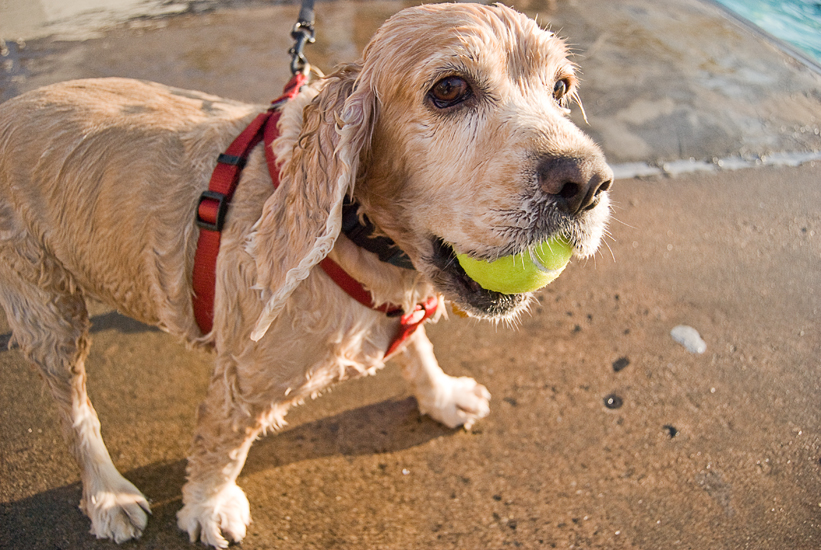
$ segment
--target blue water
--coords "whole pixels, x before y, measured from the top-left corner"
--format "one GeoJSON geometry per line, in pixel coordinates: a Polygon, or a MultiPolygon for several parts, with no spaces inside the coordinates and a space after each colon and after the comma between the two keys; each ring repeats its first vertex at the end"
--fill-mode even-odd
{"type": "Polygon", "coordinates": [[[747,20],[767,33],[790,45],[802,52],[817,63],[821,65],[821,1],[817,0],[714,0],[740,17],[747,20]]]}

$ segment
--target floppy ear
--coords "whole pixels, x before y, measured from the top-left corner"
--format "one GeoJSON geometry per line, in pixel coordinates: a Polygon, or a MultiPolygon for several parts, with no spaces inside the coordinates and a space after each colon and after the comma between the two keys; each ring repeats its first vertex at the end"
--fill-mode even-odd
{"type": "Polygon", "coordinates": [[[312,268],[329,254],[341,230],[341,210],[345,194],[353,191],[361,150],[369,145],[376,112],[376,98],[369,84],[360,80],[361,64],[351,64],[340,69],[329,77],[320,92],[304,110],[302,127],[290,153],[285,152],[280,172],[280,187],[268,199],[249,239],[248,251],[255,258],[257,273],[256,288],[262,291],[262,299],[267,301],[251,335],[252,340],[260,340],[279,313],[292,292],[309,274],[312,268]]]}

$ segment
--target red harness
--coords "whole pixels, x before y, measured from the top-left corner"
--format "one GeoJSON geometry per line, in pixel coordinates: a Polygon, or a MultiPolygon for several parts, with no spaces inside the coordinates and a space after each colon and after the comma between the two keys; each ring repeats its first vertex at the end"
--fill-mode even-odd
{"type": "MultiPolygon", "coordinates": [[[[275,190],[280,182],[271,144],[278,135],[277,125],[280,115],[278,108],[281,104],[295,97],[308,78],[304,75],[297,73],[286,85],[283,95],[274,100],[267,111],[257,116],[218,158],[217,164],[212,174],[208,190],[202,193],[197,209],[197,224],[200,229],[193,270],[193,303],[195,319],[203,334],[209,333],[213,325],[213,310],[215,286],[216,262],[219,251],[221,231],[226,213],[248,156],[255,146],[263,141],[267,163],[275,190]]],[[[435,296],[422,303],[416,305],[413,311],[405,313],[399,305],[387,304],[376,307],[371,293],[330,258],[326,258],[320,262],[320,266],[344,291],[361,304],[392,317],[400,316],[399,330],[385,353],[385,358],[396,351],[420,325],[434,314],[439,303],[435,296]]]]}

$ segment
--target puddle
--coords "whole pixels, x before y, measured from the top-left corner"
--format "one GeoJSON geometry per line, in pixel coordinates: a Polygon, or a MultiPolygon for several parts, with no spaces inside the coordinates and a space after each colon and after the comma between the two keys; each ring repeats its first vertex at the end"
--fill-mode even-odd
{"type": "MultiPolygon", "coordinates": [[[[288,49],[294,44],[289,34],[299,12],[298,4],[266,5],[244,0],[196,1],[171,3],[154,0],[85,0],[71,11],[47,10],[42,6],[59,0],[37,0],[25,16],[17,5],[26,0],[0,0],[0,102],[32,89],[55,82],[79,78],[117,76],[156,81],[178,87],[196,89],[248,102],[266,102],[277,95],[290,75],[288,49]]],[[[320,4],[316,9],[317,42],[305,49],[309,61],[323,72],[330,72],[338,63],[354,61],[378,27],[389,17],[411,2],[390,0],[363,2],[338,1],[320,4]]]]}
{"type": "Polygon", "coordinates": [[[797,167],[807,163],[821,161],[821,151],[783,151],[745,157],[741,156],[732,156],[708,160],[684,159],[662,163],[660,167],[644,162],[616,163],[611,165],[615,179],[622,179],[643,178],[661,176],[675,177],[696,172],[712,172],[722,170],[729,171],[767,166],[780,167],[797,167]]]}
{"type": "Polygon", "coordinates": [[[100,37],[106,29],[121,23],[138,18],[151,18],[178,14],[194,10],[195,5],[200,6],[202,2],[171,2],[159,0],[1,0],[0,5],[0,38],[6,41],[23,41],[50,36],[62,40],[82,40],[100,37]]]}
{"type": "MultiPolygon", "coordinates": [[[[606,152],[619,178],[645,177],[768,165],[792,165],[816,160],[821,144],[817,75],[787,62],[778,51],[729,22],[718,9],[699,0],[679,0],[669,3],[635,0],[616,3],[593,1],[514,0],[512,4],[568,38],[584,73],[581,94],[588,115],[585,121],[577,108],[571,116],[606,152]]],[[[0,0],[0,102],[52,82],[81,78],[117,76],[154,81],[260,104],[276,97],[289,76],[290,31],[300,8],[295,0],[0,0]]],[[[419,0],[341,1],[322,2],[317,5],[317,42],[305,50],[310,62],[327,74],[337,63],[354,61],[384,19],[419,0]]]]}
{"type": "Polygon", "coordinates": [[[816,0],[713,0],[742,22],[752,27],[763,35],[772,40],[786,51],[805,62],[815,70],[821,73],[821,3],[816,0]]]}

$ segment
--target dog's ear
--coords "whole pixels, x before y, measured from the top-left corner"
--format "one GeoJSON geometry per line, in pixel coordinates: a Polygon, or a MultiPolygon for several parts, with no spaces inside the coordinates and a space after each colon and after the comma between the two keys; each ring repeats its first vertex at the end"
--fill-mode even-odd
{"type": "Polygon", "coordinates": [[[262,216],[256,223],[248,245],[248,251],[255,258],[257,274],[256,286],[266,303],[251,336],[256,342],[263,336],[295,288],[332,249],[341,229],[341,213],[344,196],[353,190],[361,151],[369,145],[376,113],[376,98],[370,84],[359,79],[361,64],[350,64],[330,75],[318,94],[303,110],[303,124],[292,150],[285,153],[280,173],[280,187],[264,204],[262,216]]]}

